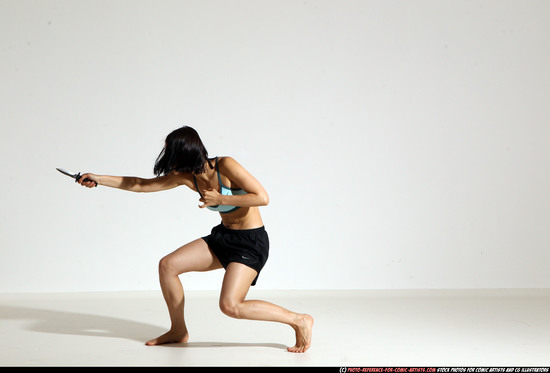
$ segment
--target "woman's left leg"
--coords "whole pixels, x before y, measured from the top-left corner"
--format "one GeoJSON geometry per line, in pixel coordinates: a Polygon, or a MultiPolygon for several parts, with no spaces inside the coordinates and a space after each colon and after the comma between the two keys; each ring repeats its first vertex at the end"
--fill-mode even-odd
{"type": "Polygon", "coordinates": [[[287,349],[291,352],[304,352],[310,347],[313,322],[313,318],[309,315],[295,313],[277,305],[265,301],[257,300],[244,300],[252,282],[258,273],[255,270],[241,263],[232,262],[227,267],[222,286],[220,298],[220,308],[224,314],[236,318],[279,322],[289,325],[295,330],[296,336],[296,346],[287,349]]]}

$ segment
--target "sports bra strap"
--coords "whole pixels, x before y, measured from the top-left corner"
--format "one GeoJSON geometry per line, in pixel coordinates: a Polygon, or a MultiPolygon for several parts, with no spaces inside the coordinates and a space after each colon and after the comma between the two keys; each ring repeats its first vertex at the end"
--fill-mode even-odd
{"type": "Polygon", "coordinates": [[[223,188],[223,185],[221,181],[221,178],[219,170],[218,161],[218,157],[216,157],[215,160],[215,165],[218,176],[218,180],[220,188],[220,189],[223,188]]]}
{"type": "MultiPolygon", "coordinates": [[[[219,171],[218,162],[218,157],[215,157],[215,167],[218,175],[218,179],[220,187],[220,190],[223,189],[224,185],[222,184],[220,175],[219,171]]],[[[193,178],[195,186],[201,198],[203,197],[198,187],[197,181],[195,176],[193,173],[193,178]]]]}
{"type": "Polygon", "coordinates": [[[202,193],[201,193],[199,188],[198,187],[197,181],[195,176],[193,173],[193,178],[195,186],[197,190],[197,191],[201,197],[202,198],[203,198],[202,193]]]}

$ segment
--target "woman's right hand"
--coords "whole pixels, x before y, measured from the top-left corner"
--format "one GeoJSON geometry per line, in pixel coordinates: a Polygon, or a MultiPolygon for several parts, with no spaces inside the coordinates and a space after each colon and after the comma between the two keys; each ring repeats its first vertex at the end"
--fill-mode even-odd
{"type": "Polygon", "coordinates": [[[99,176],[91,173],[86,173],[82,175],[81,175],[77,182],[83,186],[90,188],[91,188],[95,187],[99,185],[99,176]]]}

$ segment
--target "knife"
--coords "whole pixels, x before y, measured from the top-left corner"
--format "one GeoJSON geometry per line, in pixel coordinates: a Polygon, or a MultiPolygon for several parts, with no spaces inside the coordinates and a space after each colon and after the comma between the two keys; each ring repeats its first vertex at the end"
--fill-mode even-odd
{"type": "MultiPolygon", "coordinates": [[[[81,176],[81,174],[80,173],[74,174],[72,174],[60,168],[56,168],[57,170],[63,174],[72,178],[75,179],[75,182],[78,181],[81,176]]],[[[95,183],[95,187],[97,187],[98,183],[90,179],[87,178],[82,181],[87,182],[93,182],[95,183]]]]}

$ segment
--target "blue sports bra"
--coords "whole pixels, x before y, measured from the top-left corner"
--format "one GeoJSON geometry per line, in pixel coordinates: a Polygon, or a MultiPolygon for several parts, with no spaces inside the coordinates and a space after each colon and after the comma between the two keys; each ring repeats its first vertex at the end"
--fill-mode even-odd
{"type": "MultiPolygon", "coordinates": [[[[248,193],[240,188],[231,188],[227,187],[222,183],[219,171],[218,163],[218,159],[216,156],[215,161],[215,165],[218,176],[218,179],[221,191],[220,192],[221,195],[243,195],[248,193]]],[[[240,208],[239,206],[221,205],[217,205],[215,206],[207,206],[208,209],[222,213],[229,213],[234,211],[240,208]]],[[[201,197],[203,197],[198,187],[195,175],[193,175],[194,182],[195,186],[201,197]]]]}

